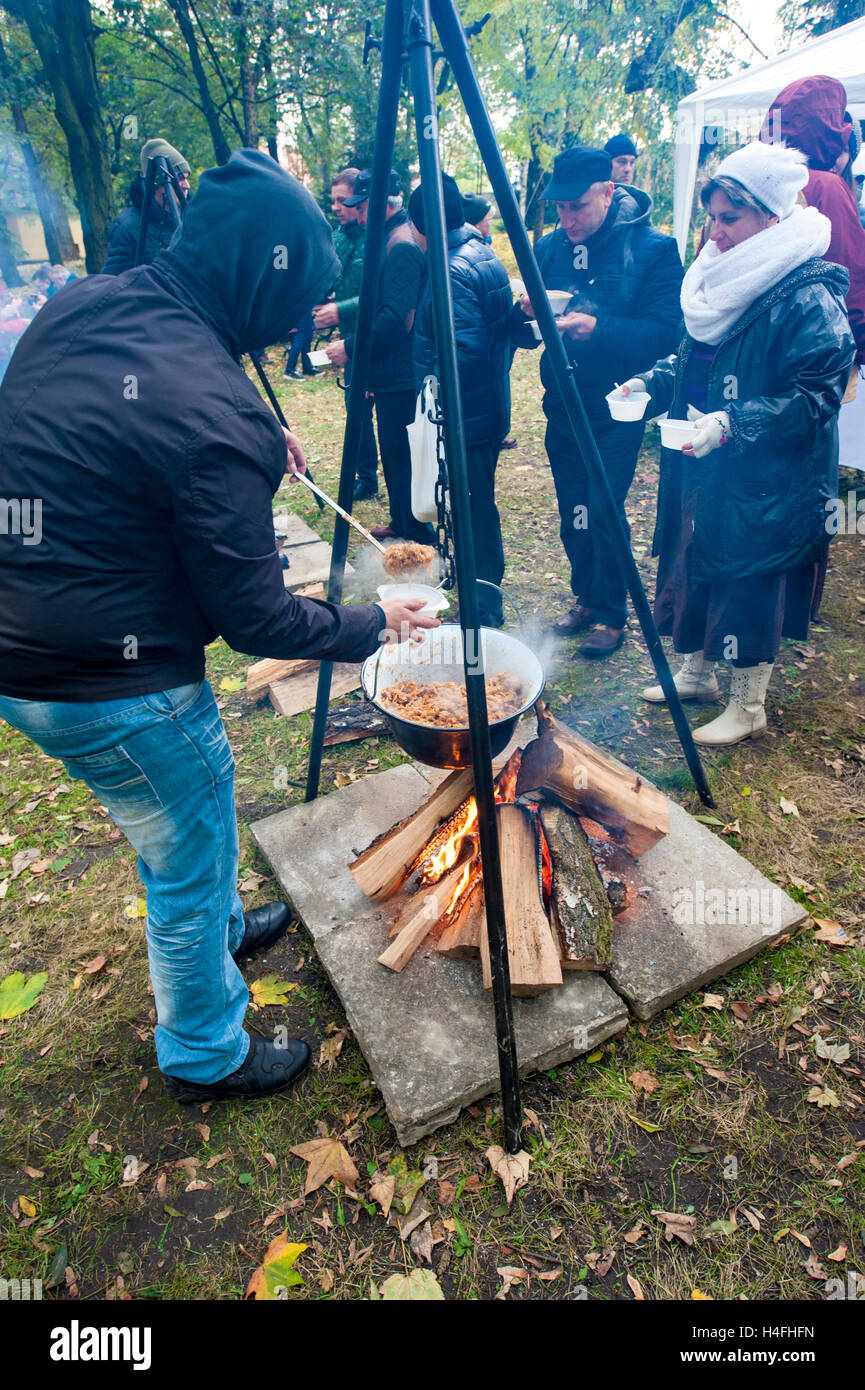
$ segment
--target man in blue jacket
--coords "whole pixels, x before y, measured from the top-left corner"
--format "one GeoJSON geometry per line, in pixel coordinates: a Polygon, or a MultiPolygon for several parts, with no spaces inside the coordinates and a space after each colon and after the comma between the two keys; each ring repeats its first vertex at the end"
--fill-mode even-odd
{"type": "MultiPolygon", "coordinates": [[[[443,175],[445,220],[448,236],[448,254],[456,338],[476,566],[479,580],[478,601],[481,623],[501,627],[503,619],[501,596],[491,585],[500,586],[505,572],[500,519],[495,500],[495,473],[500,446],[508,431],[510,416],[510,318],[512,298],[507,271],[484,240],[478,228],[465,222],[464,201],[456,182],[447,174],[443,175]]],[[[436,350],[433,337],[431,300],[428,288],[419,305],[414,334],[415,385],[419,389],[425,376],[436,371],[436,350]]],[[[421,187],[412,193],[408,209],[418,242],[425,251],[426,241],[421,187]]]]}
{"type": "Polygon", "coordinates": [[[432,624],[414,611],[422,602],[343,607],[287,594],[274,541],[272,498],[287,472],[305,471],[302,446],[282,429],[241,366],[241,354],[276,343],[330,288],[340,271],[329,227],[308,192],[265,153],[245,149],[203,175],[172,250],[117,276],[95,275],[67,287],[40,311],[19,344],[0,392],[0,492],[29,523],[0,536],[0,715],[88,785],[136,850],[147,897],[146,938],[157,1015],[156,1052],[169,1092],[181,1101],[266,1094],[290,1085],[307,1067],[311,1051],[303,1040],[269,1041],[243,1029],[248,993],[237,962],[282,935],[291,917],[284,902],[245,913],[237,893],[238,848],[232,754],[205,671],[204,647],[220,634],[236,650],[263,657],[310,657],[356,661],[373,652],[386,629],[405,635],[432,624]]]}
{"type": "MultiPolygon", "coordinates": [[[[557,155],[552,179],[543,196],[555,203],[560,225],[538,242],[535,253],[546,288],[569,292],[571,298],[558,323],[626,534],[630,534],[624,508],[644,433],[643,422],[612,422],[604,397],[618,383],[646,369],[676,348],[681,314],[679,296],[683,271],[675,241],[651,227],[651,197],[637,188],[613,185],[611,156],[603,150],[578,145],[557,155]]],[[[560,535],[570,563],[574,606],[554,624],[561,637],[588,632],[578,651],[586,657],[606,658],[623,644],[628,590],[603,515],[569,427],[565,410],[544,354],[540,366],[547,426],[545,444],[553,474],[561,520],[560,535]]],[[[538,346],[529,323],[535,312],[525,294],[511,316],[514,339],[522,348],[538,346]]]]}

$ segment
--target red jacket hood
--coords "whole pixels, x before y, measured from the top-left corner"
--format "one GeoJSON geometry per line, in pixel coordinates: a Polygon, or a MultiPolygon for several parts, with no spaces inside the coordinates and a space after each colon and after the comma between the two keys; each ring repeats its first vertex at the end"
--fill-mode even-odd
{"type": "Polygon", "coordinates": [[[840,154],[848,149],[852,125],[846,111],[847,95],[843,83],[829,76],[817,75],[791,83],[781,91],[771,104],[760,133],[760,138],[768,143],[780,138],[806,154],[811,168],[831,171],[840,154]]]}

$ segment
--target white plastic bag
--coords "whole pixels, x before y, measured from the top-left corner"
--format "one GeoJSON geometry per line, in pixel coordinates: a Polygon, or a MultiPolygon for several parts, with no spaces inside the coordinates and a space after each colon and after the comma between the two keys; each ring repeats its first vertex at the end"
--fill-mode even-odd
{"type": "Polygon", "coordinates": [[[410,448],[412,469],[411,486],[411,507],[413,515],[419,522],[436,524],[438,517],[435,493],[438,476],[438,433],[436,425],[429,417],[430,412],[438,414],[439,384],[435,376],[430,375],[425,378],[417,399],[414,422],[407,426],[410,448]]]}

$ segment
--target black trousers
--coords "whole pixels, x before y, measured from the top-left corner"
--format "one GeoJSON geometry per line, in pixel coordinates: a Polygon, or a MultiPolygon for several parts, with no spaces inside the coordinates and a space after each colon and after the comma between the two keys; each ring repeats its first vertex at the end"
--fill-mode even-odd
{"type": "Polygon", "coordinates": [[[411,459],[407,427],[414,419],[416,399],[414,389],[375,392],[375,404],[379,446],[390,506],[390,526],[402,538],[424,544],[434,544],[433,527],[416,521],[411,510],[411,459]]]}
{"type": "MultiPolygon", "coordinates": [[[[554,479],[560,517],[560,536],[571,567],[571,589],[578,602],[592,611],[596,622],[618,629],[624,626],[627,614],[627,586],[600,503],[592,488],[577,445],[565,422],[548,418],[545,445],[554,479]]],[[[591,413],[590,422],[626,535],[630,541],[630,529],[625,512],[625,503],[633,478],[645,427],[643,422],[616,422],[591,413]]]]}
{"type": "MultiPolygon", "coordinates": [[[[378,485],[378,455],[373,424],[373,400],[367,395],[362,421],[361,442],[357,465],[356,481],[364,490],[377,491],[378,485]]],[[[351,380],[351,361],[349,360],[344,366],[345,396],[345,405],[348,410],[348,390],[351,380]]]]}
{"type": "MultiPolygon", "coordinates": [[[[499,512],[495,500],[495,477],[500,441],[493,444],[475,444],[467,446],[466,452],[472,527],[477,575],[478,579],[500,586],[504,575],[505,564],[499,512]]],[[[489,626],[501,627],[503,616],[501,596],[484,584],[478,584],[478,602],[481,624],[489,626]]]]}

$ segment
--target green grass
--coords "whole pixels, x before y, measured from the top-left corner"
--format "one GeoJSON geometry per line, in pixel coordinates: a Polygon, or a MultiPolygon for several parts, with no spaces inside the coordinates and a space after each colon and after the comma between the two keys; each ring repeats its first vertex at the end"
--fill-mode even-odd
{"type": "MultiPolygon", "coordinates": [[[[440,1175],[424,1187],[436,1236],[433,1265],[449,1298],[490,1299],[501,1286],[500,1266],[528,1271],[508,1298],[633,1298],[626,1276],[638,1279],[647,1299],[690,1299],[694,1288],[717,1299],[824,1298],[824,1282],[805,1271],[808,1239],[828,1278],[863,1269],[862,1045],[865,759],[865,589],[862,540],[844,536],[835,544],[821,622],[804,649],[786,644],[769,692],[770,737],[705,757],[725,839],[814,913],[843,923],[855,944],[834,952],[808,927],[711,986],[725,1008],[706,1009],[700,992],[582,1058],[524,1083],[532,1179],[508,1208],[483,1154],[502,1134],[495,1096],[408,1152],[410,1165],[434,1155],[440,1175]],[[696,1217],[695,1244],[667,1243],[656,1209],[696,1217]],[[816,1030],[827,1040],[851,1044],[844,1068],[815,1056],[816,1030]],[[839,1108],[819,1109],[805,1098],[816,1084],[836,1091],[839,1108]],[[629,1079],[642,1071],[658,1083],[649,1095],[629,1079]],[[729,1007],[740,1000],[754,1009],[744,1022],[729,1007]],[[607,1273],[596,1268],[604,1250],[616,1251],[607,1273]],[[735,1212],[735,1231],[709,1230],[735,1212]],[[780,798],[796,803],[799,817],[783,813],[780,798]]],[[[0,906],[0,972],[46,970],[49,982],[32,1011],[2,1025],[3,1277],[44,1277],[65,1244],[72,1275],[50,1297],[239,1298],[270,1240],[282,1230],[309,1247],[297,1264],[306,1282],[290,1298],[365,1299],[370,1286],[419,1262],[396,1230],[331,1186],[303,1199],[304,1165],[289,1150],[324,1131],[345,1136],[367,1198],[370,1164],[383,1170],[398,1146],[363,1057],[350,1035],[332,1070],[317,1067],[295,1093],[256,1104],[177,1108],[164,1095],[154,1062],[152,1015],[134,856],[87,791],[5,725],[0,733],[0,836],[0,881],[10,880],[0,906]],[[47,872],[10,877],[14,854],[37,849],[47,872]],[[122,1181],[129,1154],[148,1166],[131,1185],[122,1181]],[[101,953],[108,963],[92,975],[82,968],[101,953]],[[36,1206],[31,1220],[15,1202],[22,1196],[36,1206]]],[[[588,667],[566,643],[551,668],[547,694],[556,712],[654,780],[692,812],[701,812],[667,713],[638,700],[652,672],[634,623],[624,646],[609,662],[588,667]]],[[[570,602],[543,439],[536,355],[523,354],[514,365],[514,429],[520,446],[500,458],[498,487],[507,559],[506,584],[529,623],[545,624],[570,602]]],[[[248,906],[280,892],[249,836],[248,823],[302,799],[311,719],[278,717],[269,705],[218,689],[224,676],[242,676],[250,662],[218,641],[208,651],[208,667],[236,758],[242,873],[263,876],[248,906]]],[[[269,1008],[251,1018],[264,1031],[282,1023],[316,1041],[347,1023],[302,927],[297,923],[266,967],[299,984],[285,1009],[269,1008]]],[[[318,480],[331,492],[337,484],[343,407],[331,375],[278,387],[318,480]]],[[[656,443],[650,428],[629,504],[638,564],[651,590],[656,443]]],[[[321,791],[405,760],[391,740],[378,739],[325,751],[321,791]]],[[[331,519],[286,482],[274,507],[291,506],[327,539],[331,519]]],[[[367,500],[356,509],[365,525],[383,519],[383,505],[367,500]]]]}

